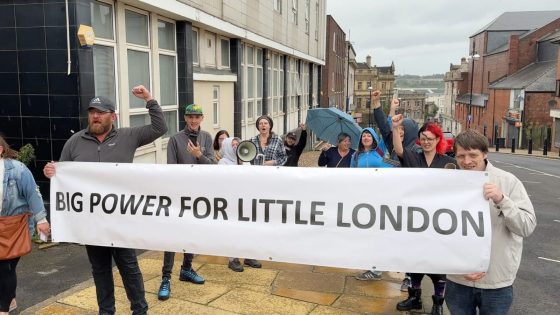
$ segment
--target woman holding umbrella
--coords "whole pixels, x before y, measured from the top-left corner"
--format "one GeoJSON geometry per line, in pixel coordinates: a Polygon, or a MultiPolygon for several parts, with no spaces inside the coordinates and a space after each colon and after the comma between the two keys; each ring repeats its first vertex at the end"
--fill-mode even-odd
{"type": "Polygon", "coordinates": [[[352,155],[354,154],[355,150],[351,148],[351,136],[343,132],[338,135],[337,143],[337,147],[332,147],[331,144],[326,144],[323,148],[318,160],[318,166],[325,166],[330,168],[345,167],[350,167],[350,163],[352,155]]]}

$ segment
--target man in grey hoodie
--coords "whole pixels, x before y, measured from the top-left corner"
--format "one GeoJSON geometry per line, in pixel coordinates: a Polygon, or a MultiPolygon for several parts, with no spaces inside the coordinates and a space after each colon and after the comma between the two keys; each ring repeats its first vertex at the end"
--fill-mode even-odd
{"type": "MultiPolygon", "coordinates": [[[[88,128],[82,130],[73,135],[64,145],[59,161],[101,162],[132,163],[137,148],[150,143],[166,133],[167,129],[162,110],[158,103],[144,86],[140,85],[132,88],[132,93],[137,97],[146,101],[146,106],[151,119],[151,124],[139,127],[129,128],[116,128],[113,124],[117,118],[114,105],[111,100],[101,96],[95,97],[90,101],[88,109],[88,128]]],[[[146,314],[148,309],[144,288],[143,279],[138,263],[135,249],[106,247],[86,245],[87,254],[92,267],[92,272],[95,284],[99,314],[114,314],[116,310],[115,305],[114,287],[112,267],[113,258],[123,281],[124,287],[131,305],[132,314],[146,314]]],[[[44,175],[49,178],[55,176],[55,162],[49,162],[44,168],[44,175]]]]}

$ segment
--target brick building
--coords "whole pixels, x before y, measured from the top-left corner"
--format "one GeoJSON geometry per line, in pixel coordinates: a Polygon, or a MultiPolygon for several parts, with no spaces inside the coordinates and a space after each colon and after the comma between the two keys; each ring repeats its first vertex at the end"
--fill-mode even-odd
{"type": "Polygon", "coordinates": [[[331,15],[327,15],[326,28],[326,48],[325,55],[326,57],[325,66],[322,72],[321,83],[321,91],[320,106],[325,108],[330,107],[336,107],[344,111],[346,102],[345,95],[346,79],[346,68],[347,52],[346,35],[342,29],[331,15]]]}
{"type": "Polygon", "coordinates": [[[456,102],[455,118],[463,127],[476,129],[483,133],[493,142],[499,137],[509,144],[511,139],[516,139],[516,144],[525,144],[527,139],[522,126],[544,125],[549,129],[553,119],[543,120],[544,115],[535,114],[543,111],[547,112],[551,110],[548,100],[552,100],[554,90],[550,90],[550,80],[555,76],[551,73],[557,58],[558,48],[551,43],[552,36],[560,27],[560,11],[534,11],[530,12],[506,12],[470,37],[470,55],[481,57],[469,59],[467,84],[466,89],[460,90],[456,102]]]}

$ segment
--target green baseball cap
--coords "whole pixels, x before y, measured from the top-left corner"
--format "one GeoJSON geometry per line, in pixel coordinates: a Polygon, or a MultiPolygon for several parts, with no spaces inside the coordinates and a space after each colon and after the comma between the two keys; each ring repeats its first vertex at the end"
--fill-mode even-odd
{"type": "Polygon", "coordinates": [[[203,115],[202,107],[199,105],[194,104],[190,104],[185,106],[185,115],[203,115]]]}

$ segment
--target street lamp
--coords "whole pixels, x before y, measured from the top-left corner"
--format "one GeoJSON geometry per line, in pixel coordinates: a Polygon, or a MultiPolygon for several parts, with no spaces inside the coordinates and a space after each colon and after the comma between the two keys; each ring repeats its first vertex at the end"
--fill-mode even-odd
{"type": "Polygon", "coordinates": [[[369,98],[368,115],[368,127],[371,127],[372,125],[371,117],[372,111],[372,94],[373,88],[370,83],[369,87],[368,85],[369,94],[369,98]]]}
{"type": "Polygon", "coordinates": [[[471,128],[470,127],[470,123],[472,119],[472,114],[471,110],[473,94],[473,88],[474,68],[474,61],[479,59],[480,55],[476,53],[475,48],[475,43],[473,38],[473,45],[471,54],[468,58],[471,63],[471,76],[469,102],[468,106],[467,125],[467,129],[471,128]]]}

